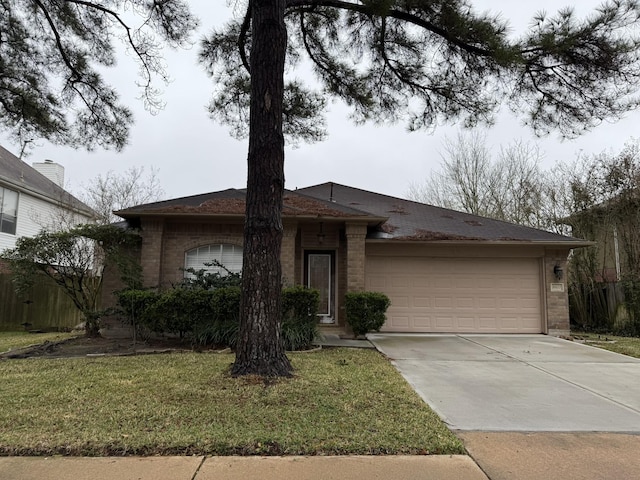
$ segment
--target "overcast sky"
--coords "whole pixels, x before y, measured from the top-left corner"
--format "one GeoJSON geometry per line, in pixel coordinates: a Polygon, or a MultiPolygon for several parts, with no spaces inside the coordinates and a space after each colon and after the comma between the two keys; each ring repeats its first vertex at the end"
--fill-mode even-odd
{"type": "MultiPolygon", "coordinates": [[[[212,90],[212,82],[197,63],[198,43],[191,50],[166,53],[168,70],[174,82],[163,88],[167,107],[155,117],[143,110],[136,87],[135,65],[127,58],[123,58],[117,67],[106,72],[108,81],[117,87],[123,99],[135,113],[136,123],[131,132],[129,145],[122,152],[100,151],[89,153],[40,142],[25,161],[30,163],[50,159],[61,163],[66,169],[67,188],[75,192],[97,175],[109,171],[122,172],[131,166],[157,167],[166,199],[231,188],[244,188],[246,184],[246,160],[247,142],[233,139],[225,126],[216,124],[209,118],[206,109],[212,90]]],[[[292,189],[329,181],[400,197],[405,196],[410,184],[428,176],[431,169],[438,167],[444,136],[454,137],[458,129],[454,126],[439,127],[433,132],[407,132],[404,125],[386,126],[355,126],[347,119],[348,109],[339,103],[332,103],[328,117],[328,139],[321,143],[303,144],[295,149],[287,148],[285,164],[286,187],[292,189]]],[[[630,138],[639,136],[640,112],[632,112],[624,120],[614,124],[603,124],[576,140],[561,141],[557,135],[537,140],[511,115],[501,113],[498,123],[488,131],[489,144],[497,147],[519,139],[538,143],[545,155],[543,167],[575,158],[578,153],[593,154],[608,150],[618,151],[630,138]]],[[[602,2],[594,0],[538,0],[534,3],[509,0],[477,0],[472,2],[477,10],[499,12],[510,22],[514,36],[523,31],[536,12],[544,10],[551,14],[564,5],[576,4],[578,13],[585,15],[602,2]]],[[[194,11],[200,17],[201,25],[193,40],[198,40],[212,28],[226,22],[234,13],[225,0],[190,0],[194,11]]],[[[8,142],[5,136],[0,136],[0,143],[17,154],[20,148],[8,142]]]]}

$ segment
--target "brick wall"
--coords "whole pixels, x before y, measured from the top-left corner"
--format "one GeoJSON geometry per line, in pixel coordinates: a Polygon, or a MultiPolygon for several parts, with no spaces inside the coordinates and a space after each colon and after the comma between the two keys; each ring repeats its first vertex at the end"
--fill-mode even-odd
{"type": "Polygon", "coordinates": [[[142,268],[143,284],[146,287],[159,287],[161,280],[161,265],[163,245],[163,238],[164,224],[163,220],[154,220],[144,219],[141,224],[142,236],[141,255],[140,259],[142,268]]]}
{"type": "Polygon", "coordinates": [[[343,230],[340,236],[339,249],[338,247],[336,262],[338,276],[337,279],[337,294],[338,294],[336,310],[337,321],[337,325],[344,327],[346,326],[345,305],[344,305],[348,282],[347,279],[347,249],[346,234],[343,230]]]}
{"type": "Polygon", "coordinates": [[[346,226],[347,252],[347,291],[363,291],[365,288],[365,239],[367,231],[367,224],[347,223],[346,226]]]}
{"type": "MultiPolygon", "coordinates": [[[[121,275],[118,269],[115,265],[107,265],[103,272],[103,280],[101,292],[101,304],[102,308],[106,308],[115,307],[117,304],[117,300],[113,292],[123,289],[125,286],[121,279],[121,275]]],[[[140,262],[141,249],[137,247],[129,253],[140,262]]]]}
{"type": "Polygon", "coordinates": [[[547,251],[544,260],[544,273],[546,296],[546,311],[548,334],[558,336],[568,336],[570,332],[569,307],[567,281],[567,251],[547,251]],[[557,264],[563,271],[562,279],[556,278],[554,271],[557,264]]]}
{"type": "Polygon", "coordinates": [[[284,227],[281,251],[282,281],[283,286],[287,287],[296,285],[296,239],[298,232],[298,227],[297,223],[285,223],[284,227]]]}

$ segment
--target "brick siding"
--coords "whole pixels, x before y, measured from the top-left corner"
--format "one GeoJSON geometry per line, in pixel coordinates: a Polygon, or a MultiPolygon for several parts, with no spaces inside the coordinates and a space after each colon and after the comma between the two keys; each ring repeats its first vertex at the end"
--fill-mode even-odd
{"type": "Polygon", "coordinates": [[[367,224],[346,223],[347,254],[347,292],[358,291],[364,291],[365,287],[365,239],[367,231],[367,224]]]}
{"type": "Polygon", "coordinates": [[[548,334],[558,336],[568,336],[570,332],[569,305],[567,282],[567,251],[547,251],[544,261],[544,274],[546,294],[546,313],[548,334]],[[562,269],[563,273],[562,279],[557,279],[553,270],[557,264],[562,269]],[[552,284],[562,284],[562,291],[551,291],[552,284]]]}

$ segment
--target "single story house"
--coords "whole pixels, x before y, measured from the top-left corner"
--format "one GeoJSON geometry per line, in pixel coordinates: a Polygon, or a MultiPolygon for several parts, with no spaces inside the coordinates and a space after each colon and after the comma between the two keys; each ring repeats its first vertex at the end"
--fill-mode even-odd
{"type": "MultiPolygon", "coordinates": [[[[570,331],[565,271],[568,254],[572,248],[587,246],[590,242],[535,229],[419,203],[329,182],[285,193],[283,211],[284,235],[281,254],[284,285],[303,284],[321,291],[320,321],[327,329],[345,330],[344,297],[346,292],[366,290],[384,292],[392,302],[382,332],[536,333],[566,335],[570,331]]],[[[132,227],[140,228],[142,239],[140,257],[145,285],[166,288],[182,279],[185,267],[204,268],[203,263],[218,260],[233,272],[242,269],[243,219],[245,207],[245,190],[229,189],[221,191],[142,205],[115,212],[132,227]]]]}

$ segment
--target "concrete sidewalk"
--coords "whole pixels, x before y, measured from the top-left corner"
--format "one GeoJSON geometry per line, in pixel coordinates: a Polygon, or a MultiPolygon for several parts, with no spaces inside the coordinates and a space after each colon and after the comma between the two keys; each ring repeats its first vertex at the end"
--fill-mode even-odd
{"type": "Polygon", "coordinates": [[[471,456],[491,480],[537,480],[560,479],[583,480],[626,480],[640,478],[640,435],[575,432],[571,433],[473,432],[457,432],[471,456]]]}
{"type": "Polygon", "coordinates": [[[284,479],[307,480],[345,480],[356,479],[379,480],[487,480],[486,476],[471,458],[463,455],[447,456],[376,456],[250,457],[100,457],[93,458],[79,457],[0,457],[0,480],[253,480],[280,480],[284,479]]]}

